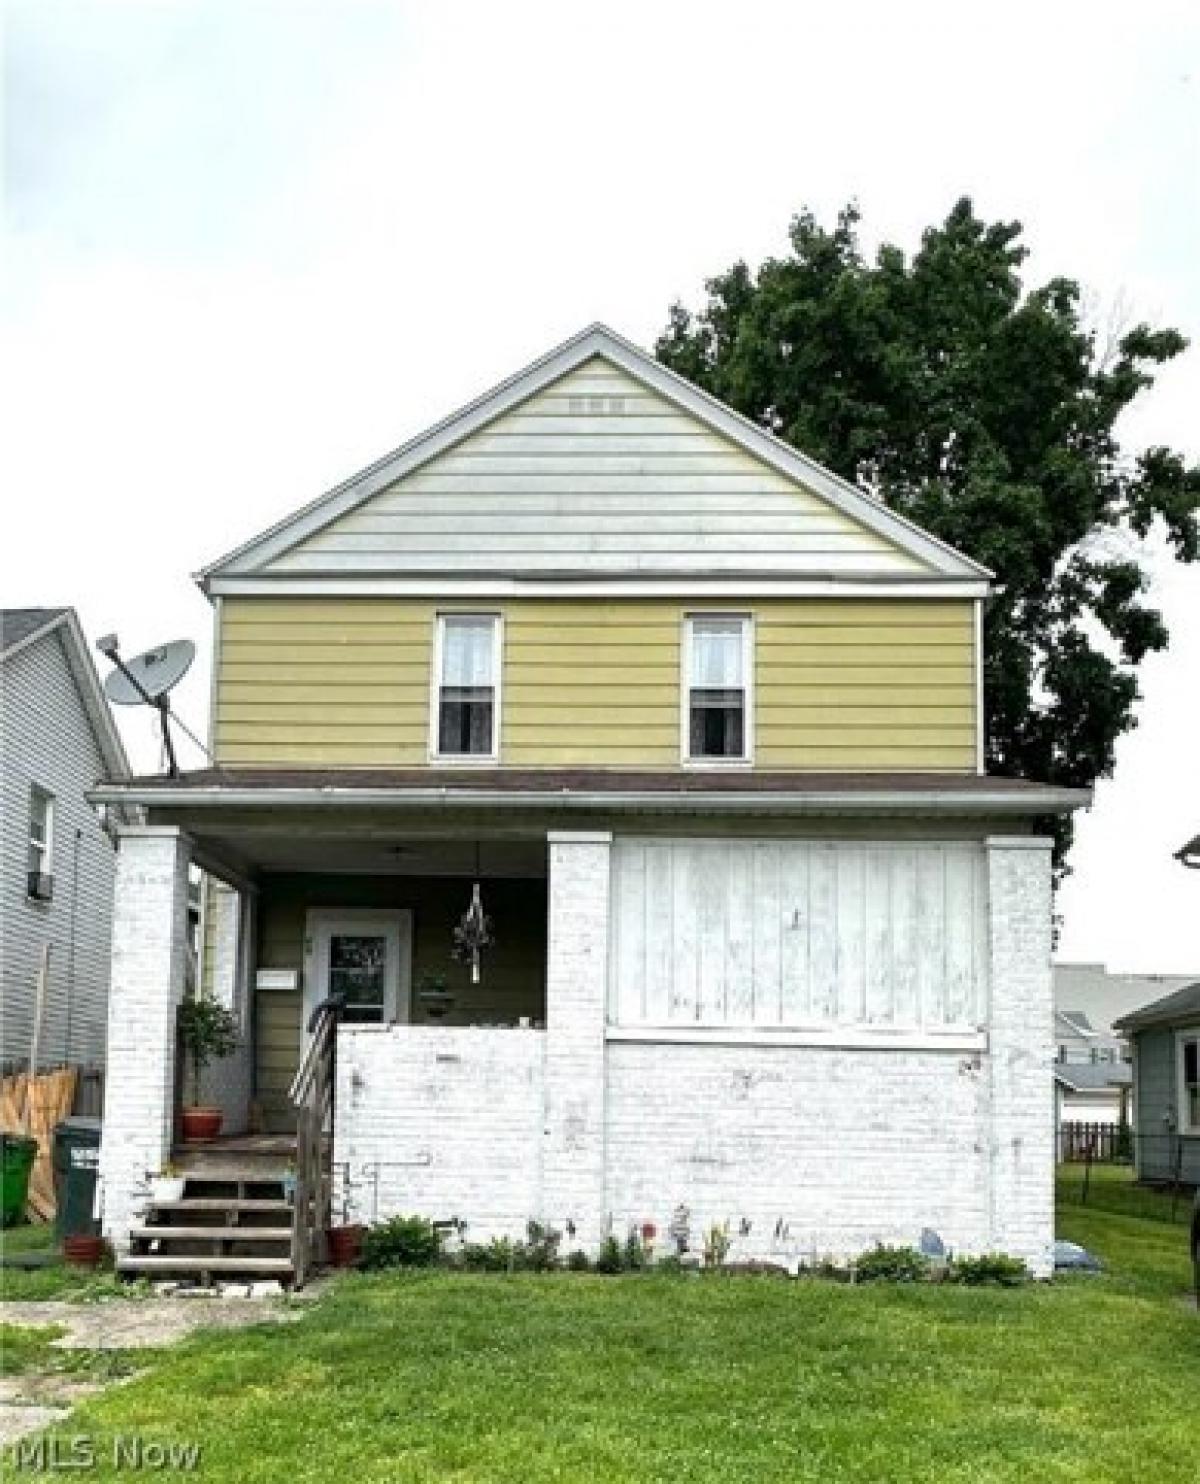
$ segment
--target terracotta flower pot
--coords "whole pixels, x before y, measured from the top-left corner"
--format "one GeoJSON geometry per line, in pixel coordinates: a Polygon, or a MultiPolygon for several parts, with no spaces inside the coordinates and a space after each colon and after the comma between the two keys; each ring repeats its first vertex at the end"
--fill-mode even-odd
{"type": "Polygon", "coordinates": [[[328,1253],[330,1265],[337,1268],[353,1267],[360,1259],[364,1233],[364,1227],[355,1224],[331,1228],[328,1234],[328,1253]]]}
{"type": "Polygon", "coordinates": [[[103,1259],[105,1252],[104,1239],[98,1235],[72,1235],[64,1238],[63,1243],[64,1258],[69,1265],[82,1268],[95,1269],[103,1259]]]}
{"type": "Polygon", "coordinates": [[[223,1120],[223,1111],[218,1107],[204,1106],[184,1107],[181,1117],[182,1135],[185,1143],[202,1143],[212,1141],[219,1135],[223,1120]]]}

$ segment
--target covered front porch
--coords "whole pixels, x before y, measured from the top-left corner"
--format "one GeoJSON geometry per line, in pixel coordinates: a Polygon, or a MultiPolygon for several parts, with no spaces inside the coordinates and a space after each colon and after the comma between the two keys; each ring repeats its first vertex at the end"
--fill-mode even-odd
{"type": "MultiPolygon", "coordinates": [[[[540,1161],[542,1049],[546,1019],[550,844],[546,824],[474,817],[463,820],[273,810],[263,813],[161,809],[121,836],[108,1056],[111,1071],[102,1160],[103,1225],[125,1268],[169,1271],[175,1253],[200,1272],[200,1258],[258,1258],[245,1271],[300,1276],[322,1258],[328,1226],[378,1214],[381,1182],[453,1163],[458,1173],[487,1165],[489,1107],[483,1084],[524,1079],[530,1093],[527,1132],[535,1161],[540,1161]],[[445,1104],[431,1121],[451,1136],[452,1149],[403,1151],[390,1160],[374,1135],[335,1145],[337,1100],[352,1111],[369,1074],[375,1089],[400,1087],[419,1104],[455,1098],[445,1085],[467,1063],[457,1124],[445,1104]],[[177,1033],[177,1008],[193,989],[227,1007],[239,1027],[237,1049],[206,1068],[198,1091],[177,1033]],[[181,1111],[196,1100],[221,1108],[222,1132],[211,1146],[190,1145],[182,1138],[181,1111]],[[150,1177],[172,1165],[188,1184],[174,1215],[154,1207],[150,1177]],[[188,923],[188,881],[203,872],[201,921],[188,923]],[[188,1245],[155,1239],[158,1221],[186,1226],[188,1245]],[[286,1248],[245,1245],[275,1237],[283,1215],[295,1230],[286,1248]],[[461,928],[474,903],[484,919],[482,942],[461,928]],[[298,1178],[297,1205],[285,1213],[281,1204],[298,1178]]],[[[525,1219],[532,1194],[512,1191],[525,1219]]]]}

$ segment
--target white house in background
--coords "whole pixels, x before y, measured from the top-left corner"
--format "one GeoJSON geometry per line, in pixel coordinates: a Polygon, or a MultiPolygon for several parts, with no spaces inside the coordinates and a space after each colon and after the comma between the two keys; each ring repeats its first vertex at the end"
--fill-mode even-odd
{"type": "Polygon", "coordinates": [[[322,1251],[331,1214],[367,1222],[401,1211],[464,1221],[472,1239],[518,1234],[536,1217],[585,1250],[646,1223],[691,1234],[728,1221],[736,1255],[792,1262],[918,1238],[929,1225],[957,1252],[1009,1251],[1048,1273],[1053,1232],[1050,844],[1037,822],[1087,802],[1086,792],[984,773],[981,616],[992,574],[690,385],[611,332],[595,326],[201,574],[215,613],[213,769],[106,784],[95,797],[145,806],[149,821],[120,840],[106,1124],[101,1159],[105,1226],[126,1271],[275,1271],[301,1280],[322,1251]],[[203,1201],[145,1210],[144,1179],[172,1154],[176,1009],[184,992],[185,884],[192,861],[231,887],[220,923],[210,919],[219,988],[247,1029],[235,1097],[223,1101],[227,1129],[251,1139],[187,1158],[195,1184],[296,1160],[292,1234],[259,1233],[253,1259],[232,1196],[219,1228],[195,1237],[203,1201]]]}
{"type": "Polygon", "coordinates": [[[115,858],[114,842],[86,795],[101,777],[128,777],[128,762],[73,608],[0,609],[0,1064],[25,1066],[31,1050],[37,985],[44,946],[50,945],[49,972],[38,1050],[39,1066],[99,1064],[104,1060],[115,858]]]}

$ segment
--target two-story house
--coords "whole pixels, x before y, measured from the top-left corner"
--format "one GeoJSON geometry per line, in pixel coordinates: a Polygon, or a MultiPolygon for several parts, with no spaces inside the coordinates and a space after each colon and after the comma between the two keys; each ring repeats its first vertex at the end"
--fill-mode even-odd
{"type": "Polygon", "coordinates": [[[119,780],[129,775],[128,763],[75,611],[66,607],[0,609],[0,1065],[24,1071],[32,1054],[40,1067],[100,1065],[104,1058],[111,943],[111,919],[115,862],[114,843],[86,795],[102,777],[119,780]]]}
{"type": "MultiPolygon", "coordinates": [[[[916,1239],[929,1226],[957,1251],[1008,1250],[1047,1272],[1052,1232],[1050,854],[1036,821],[1086,801],[1080,792],[983,775],[981,618],[991,574],[665,369],[607,329],[594,327],[201,573],[215,628],[213,768],[103,788],[100,797],[145,805],[149,822],[120,841],[103,1176],[107,1233],[127,1246],[141,1182],[170,1152],[186,869],[194,861],[227,883],[226,910],[207,932],[249,1047],[242,1106],[226,1106],[227,1126],[299,1140],[298,1267],[324,1226],[321,1122],[331,1136],[333,1214],[366,1221],[401,1211],[466,1222],[471,1237],[518,1232],[537,1217],[585,1249],[643,1223],[692,1235],[728,1221],[738,1254],[798,1260],[916,1239]]],[[[141,1266],[169,1265],[169,1245],[141,1233],[141,1266]]]]}

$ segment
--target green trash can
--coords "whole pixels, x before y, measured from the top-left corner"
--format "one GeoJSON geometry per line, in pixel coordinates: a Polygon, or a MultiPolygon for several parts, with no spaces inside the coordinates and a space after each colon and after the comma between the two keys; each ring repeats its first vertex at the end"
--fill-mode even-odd
{"type": "Polygon", "coordinates": [[[7,1133],[0,1133],[0,1226],[7,1227],[20,1223],[23,1219],[31,1170],[37,1155],[37,1140],[28,1137],[7,1133]]]}
{"type": "Polygon", "coordinates": [[[55,1128],[52,1158],[56,1201],[55,1234],[59,1244],[66,1237],[98,1234],[100,1229],[94,1211],[102,1123],[98,1118],[72,1117],[61,1121],[55,1128]]]}

